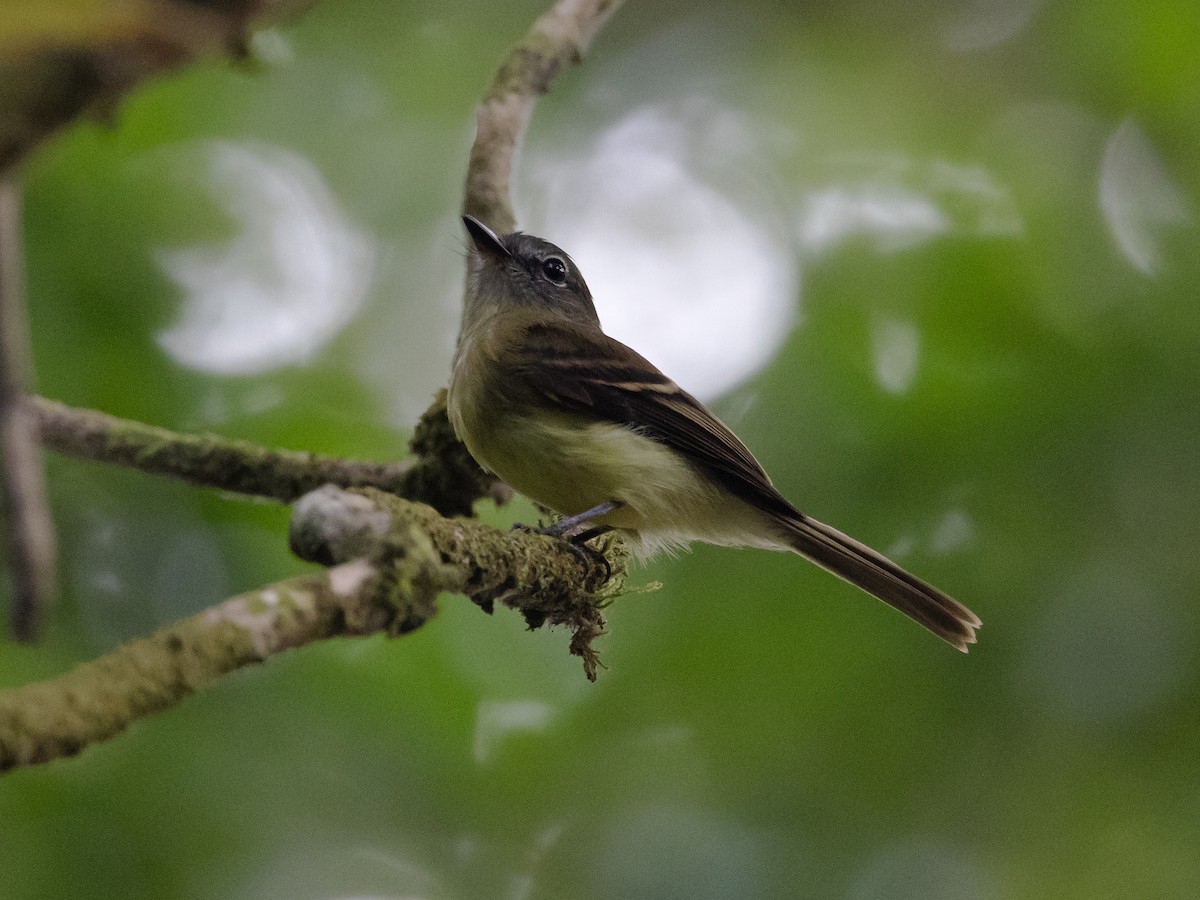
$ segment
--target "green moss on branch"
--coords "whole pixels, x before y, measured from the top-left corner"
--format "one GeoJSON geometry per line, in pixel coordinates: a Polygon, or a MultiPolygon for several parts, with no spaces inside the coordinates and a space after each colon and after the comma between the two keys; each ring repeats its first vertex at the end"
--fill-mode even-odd
{"type": "Polygon", "coordinates": [[[293,647],[328,637],[369,633],[385,628],[390,621],[406,613],[381,602],[382,579],[378,568],[360,559],[321,574],[292,579],[239,596],[81,665],[57,678],[0,692],[0,771],[68,756],[119,733],[135,721],[170,707],[219,676],[293,647]]]}
{"type": "Polygon", "coordinates": [[[292,547],[304,558],[334,566],[322,574],[292,579],[238,596],[50,680],[0,692],[0,771],[63,757],[118,734],[135,721],[167,708],[224,674],[309,642],[335,637],[384,633],[401,636],[421,626],[433,616],[439,591],[462,592],[489,613],[497,602],[521,612],[530,628],[558,624],[571,629],[570,651],[582,659],[587,678],[594,680],[601,663],[592,643],[604,632],[603,608],[621,589],[626,571],[620,547],[608,547],[611,567],[596,555],[580,554],[561,541],[528,531],[504,532],[472,521],[444,518],[432,508],[370,487],[347,491],[327,485],[297,502],[291,532],[292,547]]]}
{"type": "Polygon", "coordinates": [[[143,472],[177,478],[196,485],[289,502],[329,482],[343,487],[372,486],[432,505],[447,514],[469,514],[473,501],[486,495],[502,501],[508,496],[507,489],[481,470],[453,434],[445,412],[444,395],[440,395],[417,425],[412,444],[417,456],[415,461],[381,463],[269,448],[210,434],[185,434],[37,397],[28,397],[26,403],[43,447],[65,455],[138,469],[143,472]]]}
{"type": "Polygon", "coordinates": [[[464,593],[489,614],[497,602],[520,612],[532,629],[545,624],[567,626],[572,632],[571,653],[581,657],[588,680],[595,680],[600,661],[592,643],[604,633],[603,607],[623,589],[626,572],[626,553],[614,538],[605,545],[605,558],[573,550],[564,541],[528,531],[502,531],[473,521],[444,518],[431,508],[368,487],[345,492],[328,485],[296,503],[291,529],[291,548],[302,558],[333,565],[360,555],[374,542],[382,543],[384,560],[403,559],[419,534],[447,568],[446,590],[464,593]]]}

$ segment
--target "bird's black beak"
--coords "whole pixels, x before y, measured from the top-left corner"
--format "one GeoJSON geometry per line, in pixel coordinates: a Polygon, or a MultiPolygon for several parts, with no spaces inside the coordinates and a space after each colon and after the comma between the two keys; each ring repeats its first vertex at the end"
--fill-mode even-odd
{"type": "Polygon", "coordinates": [[[463,215],[463,221],[471,237],[476,249],[482,253],[495,257],[506,258],[511,255],[509,251],[504,245],[499,236],[479,220],[469,215],[463,215]]]}

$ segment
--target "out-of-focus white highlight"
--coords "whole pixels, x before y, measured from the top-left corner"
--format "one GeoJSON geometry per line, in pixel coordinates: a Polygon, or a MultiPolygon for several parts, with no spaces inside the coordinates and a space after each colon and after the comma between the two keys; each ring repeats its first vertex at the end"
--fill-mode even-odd
{"type": "Polygon", "coordinates": [[[903,534],[886,548],[886,555],[898,561],[902,561],[918,552],[924,552],[936,557],[950,556],[971,546],[975,540],[976,532],[974,521],[968,512],[960,507],[952,507],[946,511],[936,523],[922,527],[920,531],[903,534]]]}
{"type": "Polygon", "coordinates": [[[885,390],[894,394],[903,394],[911,387],[918,369],[920,346],[920,333],[913,323],[888,317],[881,317],[873,324],[872,333],[876,380],[885,390]]]}
{"type": "Polygon", "coordinates": [[[548,704],[540,701],[483,701],[478,707],[473,748],[475,761],[483,765],[491,760],[506,737],[514,732],[539,732],[544,730],[550,722],[552,710],[548,704]]]}
{"type": "Polygon", "coordinates": [[[863,184],[823,188],[811,193],[805,198],[801,212],[799,234],[802,247],[812,253],[820,253],[855,235],[871,235],[880,251],[899,250],[949,230],[949,222],[933,202],[920,194],[900,187],[863,184]]]}
{"type": "Polygon", "coordinates": [[[965,548],[973,542],[975,534],[975,528],[972,518],[963,509],[951,509],[945,513],[934,529],[929,541],[929,549],[934,556],[946,556],[965,548]]]}
{"type": "Polygon", "coordinates": [[[217,893],[232,900],[247,900],[264,897],[321,898],[325,900],[437,900],[454,896],[442,874],[422,861],[423,853],[402,838],[381,845],[363,844],[353,826],[329,821],[322,822],[319,830],[309,826],[302,816],[296,821],[281,823],[272,832],[271,853],[264,856],[255,867],[241,867],[236,873],[214,867],[213,877],[222,887],[217,893]]]}
{"type": "Polygon", "coordinates": [[[1023,225],[1008,190],[982,167],[939,160],[921,162],[894,156],[866,156],[847,160],[856,171],[837,182],[812,191],[801,201],[796,218],[797,240],[808,257],[819,257],[851,239],[864,239],[876,252],[887,253],[905,250],[947,233],[989,237],[1019,234],[1023,225]]]}
{"type": "Polygon", "coordinates": [[[1161,265],[1158,233],[1164,228],[1188,226],[1193,222],[1193,213],[1183,194],[1171,179],[1149,140],[1135,122],[1127,118],[1114,131],[1107,141],[1099,175],[1099,204],[1109,229],[1121,253],[1136,270],[1148,276],[1156,275],[1161,265]]]}
{"type": "Polygon", "coordinates": [[[255,60],[264,63],[280,65],[294,62],[295,56],[293,47],[282,29],[275,27],[256,30],[250,37],[250,48],[255,60]]]}
{"type": "MultiPolygon", "coordinates": [[[[159,251],[158,258],[163,270],[185,293],[179,320],[158,335],[159,343],[179,364],[220,375],[249,375],[308,360],[360,310],[375,266],[376,244],[348,220],[314,166],[297,156],[270,146],[222,141],[205,145],[201,156],[212,198],[239,225],[239,233],[221,245],[159,251]]],[[[195,162],[195,153],[186,153],[189,165],[195,162]]]]}
{"type": "Polygon", "coordinates": [[[729,390],[763,367],[782,344],[796,316],[799,277],[789,235],[771,225],[763,199],[750,197],[737,163],[752,152],[753,125],[710,103],[639,109],[604,132],[580,155],[537,161],[538,180],[529,190],[543,193],[545,237],[564,248],[579,265],[593,293],[605,331],[637,349],[692,393],[706,400],[729,390]],[[727,160],[728,170],[712,167],[713,160],[727,160]],[[694,161],[701,143],[706,166],[694,161]]]}

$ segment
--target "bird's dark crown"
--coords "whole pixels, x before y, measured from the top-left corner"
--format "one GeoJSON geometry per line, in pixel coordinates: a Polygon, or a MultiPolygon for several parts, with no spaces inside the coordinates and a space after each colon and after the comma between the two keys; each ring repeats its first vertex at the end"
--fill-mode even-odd
{"type": "Polygon", "coordinates": [[[557,293],[564,289],[591,300],[591,293],[578,267],[567,253],[556,245],[536,236],[517,231],[503,236],[501,240],[510,255],[511,260],[519,265],[535,283],[546,282],[558,289],[557,293]],[[556,283],[545,271],[546,263],[559,260],[564,266],[562,284],[556,283]]]}
{"type": "Polygon", "coordinates": [[[598,323],[591,293],[578,267],[567,253],[557,246],[541,238],[518,231],[500,236],[477,228],[468,222],[476,254],[483,263],[478,276],[485,282],[492,281],[492,287],[502,288],[503,295],[522,304],[535,304],[571,313],[581,314],[598,323]]]}

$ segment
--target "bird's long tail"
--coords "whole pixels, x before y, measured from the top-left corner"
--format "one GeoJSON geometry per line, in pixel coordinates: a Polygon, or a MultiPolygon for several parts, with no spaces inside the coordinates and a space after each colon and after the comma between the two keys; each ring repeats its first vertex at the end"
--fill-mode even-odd
{"type": "Polygon", "coordinates": [[[782,521],[788,544],[794,551],[890,605],[963,652],[977,640],[975,632],[981,625],[980,619],[964,605],[912,575],[882,555],[828,525],[797,513],[797,517],[782,521]]]}

